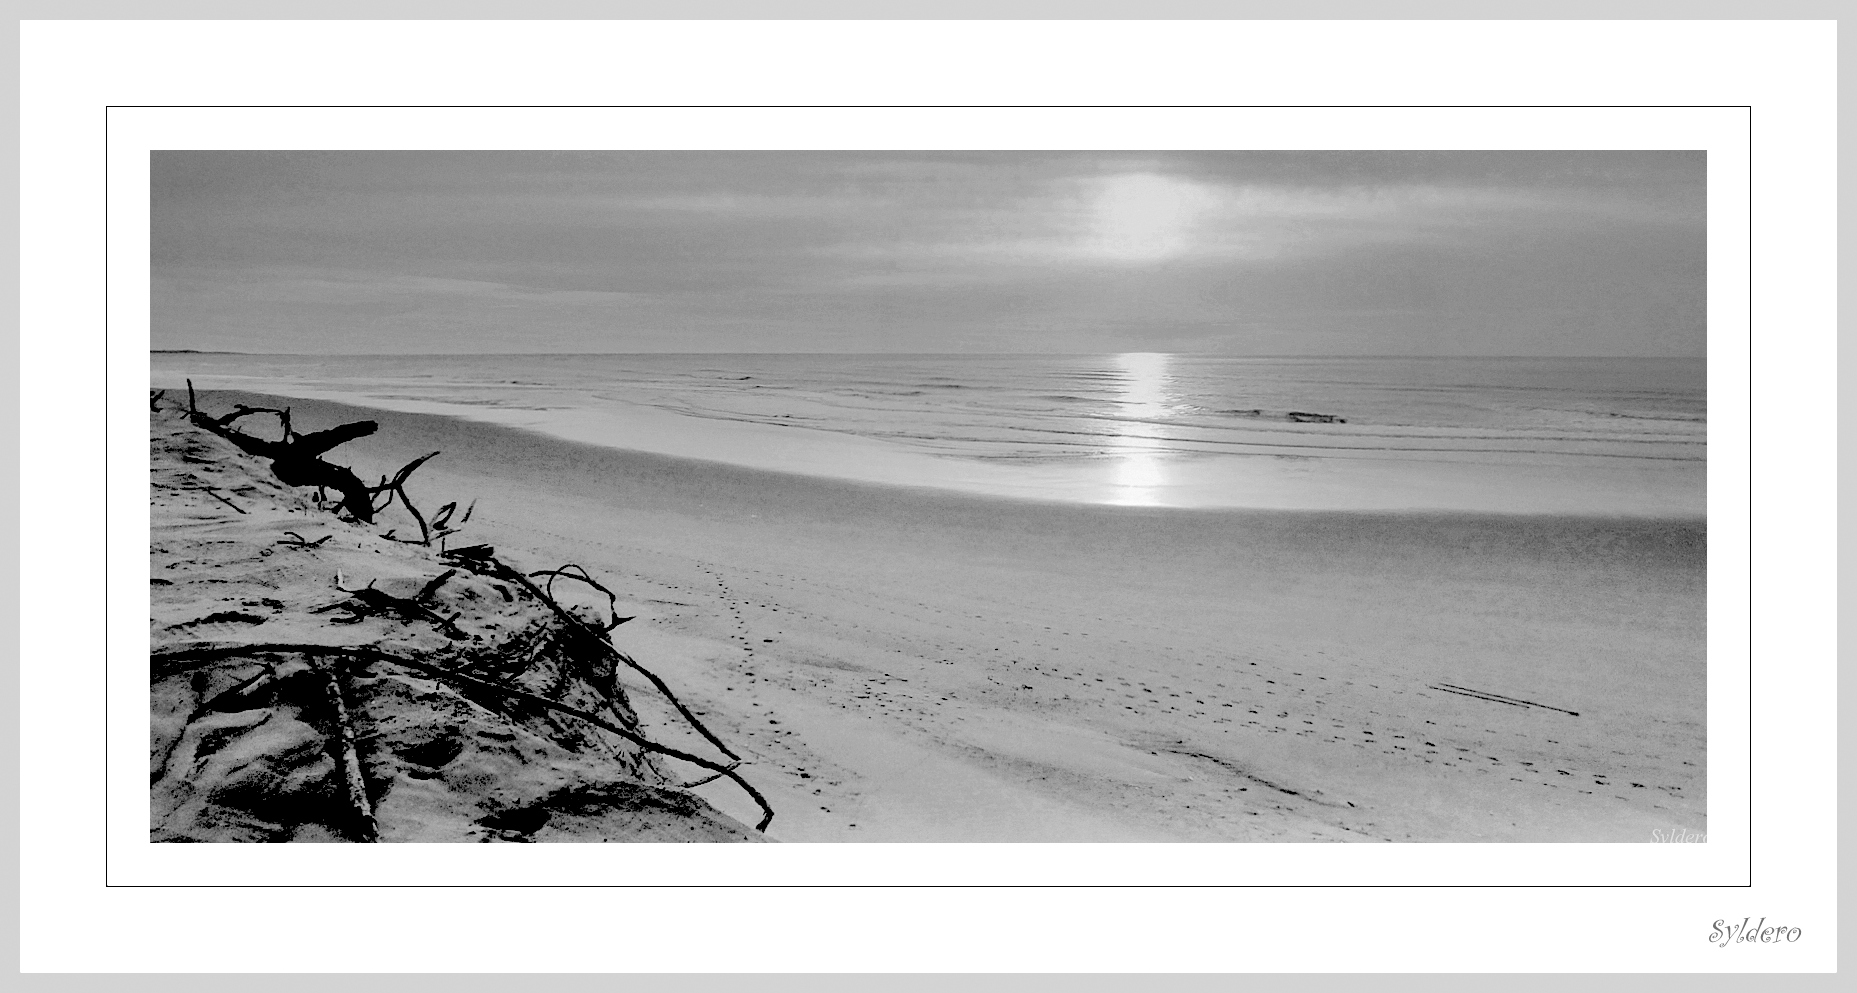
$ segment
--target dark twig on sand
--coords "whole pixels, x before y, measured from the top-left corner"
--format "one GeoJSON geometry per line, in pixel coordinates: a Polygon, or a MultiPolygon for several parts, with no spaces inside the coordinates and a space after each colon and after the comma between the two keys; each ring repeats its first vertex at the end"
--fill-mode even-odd
{"type": "Polygon", "coordinates": [[[1432,689],[1454,694],[1512,706],[1546,709],[1578,717],[1578,712],[1548,705],[1455,685],[1439,683],[1428,687],[1432,689]]]}
{"type": "Polygon", "coordinates": [[[333,535],[329,534],[313,541],[308,541],[295,531],[285,531],[286,538],[281,539],[276,543],[294,548],[313,549],[330,540],[333,535]]]}
{"type": "Polygon", "coordinates": [[[362,662],[395,665],[418,671],[433,678],[511,697],[574,717],[616,735],[645,750],[707,769],[736,783],[755,801],[764,815],[755,830],[764,832],[775,814],[763,795],[737,773],[738,763],[727,765],[654,742],[585,710],[509,686],[469,676],[432,663],[390,654],[370,647],[291,643],[267,643],[230,646],[199,646],[151,653],[151,668],[157,680],[184,672],[197,665],[267,654],[288,654],[345,657],[362,662]]]}
{"type": "Polygon", "coordinates": [[[226,497],[216,491],[215,487],[203,486],[184,486],[179,488],[204,492],[235,510],[242,515],[248,514],[248,512],[226,497]]]}
{"type": "Polygon", "coordinates": [[[425,584],[422,588],[413,598],[416,602],[423,603],[430,601],[440,587],[458,571],[454,568],[447,570],[425,584]]]}

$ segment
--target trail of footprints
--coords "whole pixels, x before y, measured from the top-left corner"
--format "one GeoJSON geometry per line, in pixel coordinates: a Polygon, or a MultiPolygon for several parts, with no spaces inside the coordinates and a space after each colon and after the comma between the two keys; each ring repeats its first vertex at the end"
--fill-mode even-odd
{"type": "MultiPolygon", "coordinates": [[[[1292,735],[1323,745],[1449,769],[1455,774],[1501,778],[1533,788],[1648,802],[1653,809],[1694,809],[1681,785],[1615,774],[1619,768],[1656,768],[1660,755],[1609,750],[1615,765],[1576,740],[1582,729],[1537,740],[1525,731],[1503,733],[1446,715],[1462,711],[1420,683],[1385,674],[1364,663],[1315,651],[1292,663],[1290,651],[1249,656],[1177,646],[1165,626],[1118,618],[1113,624],[1136,638],[1113,638],[1090,632],[1087,617],[1055,618],[995,597],[974,613],[933,605],[905,593],[763,570],[732,568],[733,584],[716,564],[698,561],[688,586],[633,571],[632,579],[663,590],[667,625],[720,637],[734,647],[722,699],[709,704],[740,716],[757,764],[804,781],[827,814],[858,799],[849,776],[805,748],[803,732],[783,722],[777,698],[798,692],[959,751],[976,751],[959,740],[961,724],[989,708],[1054,715],[1213,769],[1244,758],[1246,735],[1292,735]],[[1441,716],[1412,718],[1340,701],[1342,695],[1360,699],[1363,687],[1390,708],[1441,716]],[[1163,671],[1196,654],[1191,670],[1205,675],[1187,686],[1163,671]],[[969,620],[1016,634],[987,644],[969,620]],[[1156,656],[1175,660],[1165,667],[1141,662],[1156,656]],[[846,619],[851,616],[875,617],[868,625],[846,619]]],[[[1273,809],[1348,804],[1297,784],[1260,786],[1229,770],[1221,796],[1276,790],[1290,798],[1273,809]]],[[[1135,788],[1122,804],[1133,809],[1191,797],[1135,788]]],[[[1674,749],[1686,748],[1696,729],[1670,724],[1662,730],[1674,749]]],[[[1062,790],[1063,770],[1041,767],[1030,771],[1062,790]]],[[[627,556],[663,554],[625,547],[627,556]]],[[[1199,811],[1210,820],[1225,820],[1215,811],[1199,811]]]]}
{"type": "MultiPolygon", "coordinates": [[[[1417,682],[1403,685],[1360,664],[1313,654],[1300,667],[1221,653],[1193,663],[1194,669],[1209,669],[1206,681],[1185,687],[1131,661],[1102,665],[1121,650],[1135,656],[1153,649],[1115,638],[1106,655],[1079,650],[1091,634],[1072,625],[1021,624],[1021,636],[991,647],[961,641],[963,617],[919,601],[902,608],[885,607],[883,597],[843,588],[830,595],[867,601],[864,609],[880,609],[902,622],[890,629],[942,628],[946,641],[903,632],[889,653],[918,664],[956,666],[971,674],[964,689],[928,692],[891,673],[863,677],[840,705],[849,709],[870,709],[918,730],[933,731],[925,713],[957,701],[1094,718],[1127,740],[1164,738],[1168,721],[1183,729],[1216,727],[1221,737],[1237,735],[1232,752],[1241,756],[1244,734],[1289,734],[1321,743],[1551,790],[1634,801],[1637,789],[1663,795],[1649,801],[1653,809],[1689,808],[1680,785],[1618,775],[1619,767],[1647,768],[1653,753],[1608,750],[1618,764],[1605,763],[1593,748],[1569,743],[1583,730],[1572,725],[1559,738],[1525,730],[1501,732],[1463,720],[1415,718],[1335,702],[1331,697],[1370,689],[1389,706],[1411,697],[1410,713],[1449,713],[1455,700],[1440,708],[1418,703],[1440,699],[1417,682]]],[[[1670,725],[1666,737],[1679,740],[1691,730],[1670,725]]],[[[730,609],[740,624],[740,604],[731,602],[730,609]]]]}

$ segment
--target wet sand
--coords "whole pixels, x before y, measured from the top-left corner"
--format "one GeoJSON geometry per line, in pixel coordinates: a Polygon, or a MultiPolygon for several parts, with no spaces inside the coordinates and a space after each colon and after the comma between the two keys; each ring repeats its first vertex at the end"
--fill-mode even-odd
{"type": "MultiPolygon", "coordinates": [[[[829,480],[579,444],[483,423],[292,400],[300,430],[371,416],[382,430],[331,455],[372,479],[427,451],[442,451],[408,487],[425,504],[478,501],[462,541],[491,541],[505,559],[537,570],[575,561],[607,580],[635,620],[614,632],[617,645],[652,666],[753,764],[746,770],[779,812],[769,836],[784,841],[1337,840],[1650,840],[1652,828],[1703,830],[1704,523],[1699,519],[1195,510],[1065,505],[829,480]]],[[[748,814],[724,786],[700,788],[725,813],[748,814]]],[[[258,398],[216,393],[214,407],[258,398]]]]}

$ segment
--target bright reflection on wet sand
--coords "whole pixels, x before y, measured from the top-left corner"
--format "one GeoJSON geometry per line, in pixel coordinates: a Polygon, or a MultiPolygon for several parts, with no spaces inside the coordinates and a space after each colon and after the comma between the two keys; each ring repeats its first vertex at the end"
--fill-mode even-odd
{"type": "Polygon", "coordinates": [[[1118,399],[1116,436],[1111,445],[1114,464],[1110,504],[1151,507],[1161,503],[1162,490],[1168,483],[1168,472],[1158,425],[1149,422],[1167,417],[1171,411],[1170,379],[1168,369],[1171,356],[1164,353],[1124,353],[1115,357],[1116,366],[1123,375],[1122,394],[1118,399]]]}

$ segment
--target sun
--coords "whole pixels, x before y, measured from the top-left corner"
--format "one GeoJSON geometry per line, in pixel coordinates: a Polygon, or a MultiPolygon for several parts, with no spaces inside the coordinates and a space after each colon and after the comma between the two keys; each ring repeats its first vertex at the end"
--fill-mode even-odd
{"type": "Polygon", "coordinates": [[[1093,204],[1090,248],[1094,253],[1119,260],[1137,262],[1161,261],[1186,253],[1192,246],[1192,233],[1198,218],[1210,204],[1210,197],[1198,184],[1152,173],[1141,173],[1112,176],[1099,182],[1093,204]]]}

